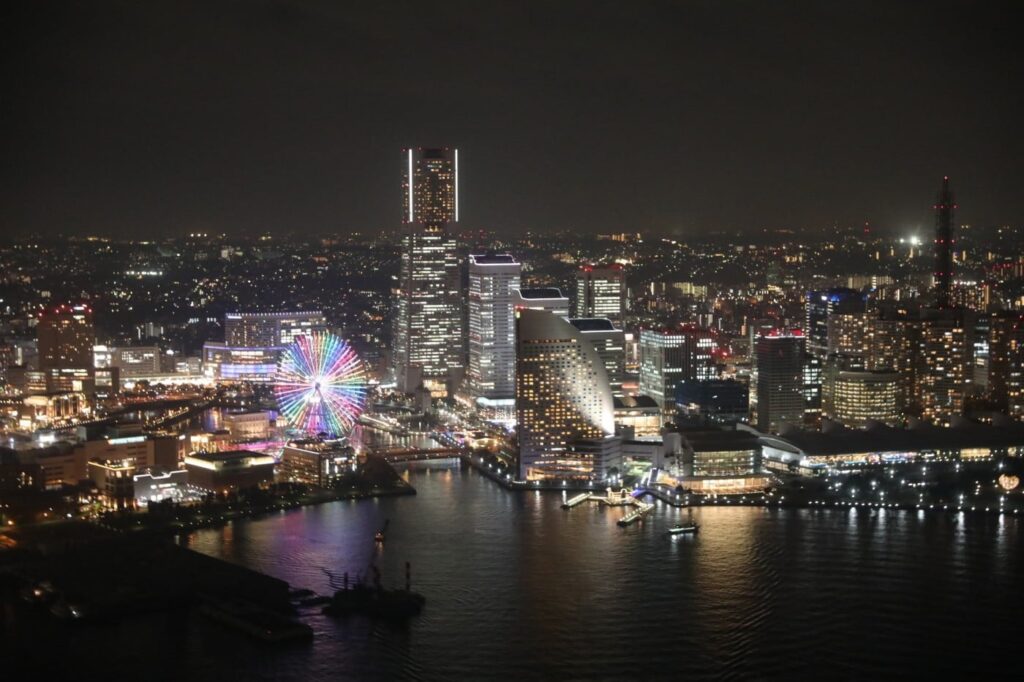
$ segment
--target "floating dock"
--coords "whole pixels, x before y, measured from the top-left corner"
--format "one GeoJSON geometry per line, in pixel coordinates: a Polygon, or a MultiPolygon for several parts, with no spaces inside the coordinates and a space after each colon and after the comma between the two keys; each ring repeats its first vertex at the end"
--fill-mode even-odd
{"type": "Polygon", "coordinates": [[[593,496],[593,492],[584,492],[568,500],[562,504],[562,509],[570,509],[578,505],[591,499],[593,496]]]}
{"type": "Polygon", "coordinates": [[[620,526],[627,526],[639,520],[653,509],[654,505],[649,503],[637,502],[636,505],[638,507],[616,522],[620,526]]]}

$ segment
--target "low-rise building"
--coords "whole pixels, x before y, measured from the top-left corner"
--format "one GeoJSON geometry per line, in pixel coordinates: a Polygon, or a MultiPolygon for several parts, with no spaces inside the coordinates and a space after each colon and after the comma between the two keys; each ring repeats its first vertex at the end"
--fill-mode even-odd
{"type": "Polygon", "coordinates": [[[237,440],[263,440],[270,437],[272,416],[270,411],[252,411],[251,412],[231,413],[224,415],[223,422],[231,437],[237,440]]]}
{"type": "Polygon", "coordinates": [[[188,473],[188,485],[210,492],[225,492],[264,485],[273,482],[275,460],[271,456],[244,450],[210,453],[194,453],[185,457],[185,466],[188,473]]]}
{"type": "Polygon", "coordinates": [[[1024,456],[1024,426],[1005,418],[997,420],[991,425],[981,424],[957,418],[949,428],[915,421],[910,428],[895,428],[879,423],[871,423],[864,429],[851,429],[828,421],[821,432],[793,430],[780,436],[761,436],[766,467],[800,473],[855,470],[868,466],[906,464],[936,460],[941,461],[974,460],[1000,456],[1024,456]]]}
{"type": "Polygon", "coordinates": [[[643,395],[630,396],[613,396],[614,421],[617,428],[628,427],[633,428],[633,435],[638,438],[658,436],[664,424],[663,411],[653,398],[643,395]]]}
{"type": "Polygon", "coordinates": [[[106,460],[97,458],[88,461],[88,478],[95,484],[104,508],[121,510],[134,507],[134,478],[136,469],[134,463],[129,460],[106,460]]]}
{"type": "Polygon", "coordinates": [[[307,440],[290,442],[283,449],[277,477],[279,481],[297,483],[324,488],[329,487],[342,476],[351,471],[355,462],[355,454],[353,448],[342,442],[336,441],[307,440]]]}
{"type": "Polygon", "coordinates": [[[746,429],[733,430],[706,428],[682,429],[682,448],[679,484],[689,491],[702,494],[741,494],[762,491],[770,484],[770,477],[763,472],[761,458],[761,445],[756,434],[746,429]]]}

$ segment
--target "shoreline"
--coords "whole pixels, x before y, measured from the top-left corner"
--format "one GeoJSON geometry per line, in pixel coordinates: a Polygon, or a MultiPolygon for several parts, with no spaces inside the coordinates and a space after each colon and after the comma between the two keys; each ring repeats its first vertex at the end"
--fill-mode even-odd
{"type": "MultiPolygon", "coordinates": [[[[753,506],[774,509],[804,509],[809,510],[832,509],[853,509],[857,508],[914,512],[943,512],[1021,516],[1021,509],[1017,507],[1001,508],[997,505],[992,505],[918,504],[849,501],[838,499],[816,499],[801,501],[788,501],[778,498],[767,492],[712,496],[689,494],[686,502],[673,499],[673,495],[656,489],[646,488],[643,496],[649,495],[675,508],[712,507],[748,507],[753,506]]],[[[457,458],[509,492],[525,492],[536,491],[573,493],[600,492],[603,488],[575,485],[514,485],[486,466],[480,458],[467,454],[457,458]]]]}
{"type": "MultiPolygon", "coordinates": [[[[364,492],[355,490],[341,491],[318,491],[296,500],[283,500],[277,503],[254,507],[227,505],[225,509],[218,509],[206,514],[197,513],[190,519],[161,519],[149,516],[152,511],[133,511],[122,517],[92,520],[91,523],[115,532],[139,532],[168,533],[176,535],[207,528],[221,527],[232,521],[244,519],[256,519],[267,514],[340,501],[354,501],[418,494],[414,487],[403,481],[399,485],[389,488],[364,492]]],[[[182,507],[187,511],[196,507],[182,507]]]]}

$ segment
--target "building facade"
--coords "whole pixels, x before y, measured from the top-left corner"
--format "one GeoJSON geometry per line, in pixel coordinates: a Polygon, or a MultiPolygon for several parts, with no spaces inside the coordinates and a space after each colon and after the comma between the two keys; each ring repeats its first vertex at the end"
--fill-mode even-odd
{"type": "Polygon", "coordinates": [[[513,305],[516,310],[526,309],[546,311],[560,317],[569,317],[570,300],[557,287],[542,287],[540,288],[524,288],[513,291],[513,305]]]}
{"type": "Polygon", "coordinates": [[[827,367],[823,389],[823,417],[851,428],[863,428],[873,421],[894,425],[901,421],[901,412],[898,405],[899,375],[892,371],[843,370],[833,363],[827,367]]]}
{"type": "Polygon", "coordinates": [[[799,427],[804,421],[805,399],[803,388],[803,360],[805,339],[800,331],[777,329],[757,337],[755,343],[750,395],[751,421],[760,431],[776,433],[785,426],[799,427]]]}
{"type": "Polygon", "coordinates": [[[443,394],[447,389],[447,381],[462,372],[463,360],[461,303],[456,243],[449,230],[458,220],[458,150],[446,148],[404,149],[403,180],[403,227],[398,284],[394,291],[393,370],[398,389],[410,393],[422,384],[435,394],[443,394]]]}
{"type": "Polygon", "coordinates": [[[639,344],[640,365],[639,382],[639,393],[653,397],[662,408],[674,406],[676,386],[682,381],[708,381],[717,377],[713,360],[714,341],[709,331],[690,326],[668,329],[641,329],[639,344]]]}
{"type": "Polygon", "coordinates": [[[46,391],[80,391],[92,395],[93,359],[93,349],[95,338],[91,307],[84,305],[62,305],[40,312],[37,326],[38,344],[38,369],[45,374],[46,391]]]}
{"type": "Polygon", "coordinates": [[[468,383],[471,397],[478,401],[512,401],[515,394],[515,328],[513,292],[520,289],[521,265],[510,255],[469,255],[468,317],[468,383]]]}
{"type": "Polygon", "coordinates": [[[520,480],[573,479],[583,481],[600,480],[607,470],[615,466],[614,443],[605,439],[614,435],[613,397],[603,362],[593,347],[579,330],[563,318],[547,312],[525,309],[517,312],[517,347],[516,400],[519,453],[518,474],[520,480]]]}
{"type": "Polygon", "coordinates": [[[627,305],[627,292],[624,267],[620,264],[614,263],[609,265],[597,266],[588,264],[578,270],[576,280],[576,294],[574,312],[574,318],[607,318],[620,328],[623,324],[627,305]]]}
{"type": "Polygon", "coordinates": [[[855,290],[843,288],[834,288],[829,290],[808,292],[806,296],[804,332],[807,340],[807,352],[824,360],[828,350],[828,324],[830,317],[836,314],[863,312],[865,304],[863,295],[855,290]]]}
{"type": "Polygon", "coordinates": [[[569,320],[571,324],[581,331],[594,347],[604,364],[612,390],[615,395],[621,394],[626,372],[626,346],[625,332],[614,327],[613,323],[608,318],[574,318],[569,320]]]}
{"type": "Polygon", "coordinates": [[[225,314],[225,345],[243,348],[278,347],[286,346],[294,342],[298,336],[327,331],[327,322],[321,310],[303,311],[256,313],[234,312],[225,314]]]}

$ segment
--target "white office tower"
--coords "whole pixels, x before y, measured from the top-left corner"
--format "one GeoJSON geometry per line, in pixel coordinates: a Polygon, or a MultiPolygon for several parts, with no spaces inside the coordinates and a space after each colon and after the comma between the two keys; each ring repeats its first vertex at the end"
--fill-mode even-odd
{"type": "Polygon", "coordinates": [[[395,379],[399,390],[412,393],[421,383],[435,395],[446,394],[448,379],[455,380],[462,372],[462,322],[456,242],[449,234],[449,227],[458,220],[458,152],[449,148],[437,149],[404,149],[403,180],[404,225],[398,286],[394,293],[395,310],[393,340],[393,362],[395,379]]]}
{"type": "Polygon", "coordinates": [[[621,395],[625,373],[626,355],[625,342],[625,332],[621,329],[616,329],[610,319],[604,318],[575,318],[568,321],[581,331],[586,339],[592,344],[601,358],[606,370],[611,388],[614,395],[621,395]]]}
{"type": "Polygon", "coordinates": [[[516,406],[518,424],[519,458],[518,475],[520,480],[533,481],[573,480],[580,482],[596,482],[604,480],[609,470],[621,465],[621,440],[614,435],[614,411],[612,394],[604,364],[597,352],[581,331],[562,317],[540,310],[521,309],[517,313],[516,406]]]}
{"type": "Polygon", "coordinates": [[[493,255],[470,255],[468,270],[468,383],[471,396],[480,407],[512,410],[515,396],[515,327],[513,293],[520,288],[521,265],[510,254],[493,255]]]}
{"type": "Polygon", "coordinates": [[[542,288],[524,288],[513,291],[513,305],[516,310],[522,309],[541,310],[548,312],[560,317],[568,318],[570,303],[568,297],[564,296],[560,289],[553,287],[544,287],[542,288]]]}

